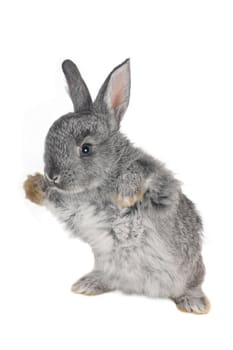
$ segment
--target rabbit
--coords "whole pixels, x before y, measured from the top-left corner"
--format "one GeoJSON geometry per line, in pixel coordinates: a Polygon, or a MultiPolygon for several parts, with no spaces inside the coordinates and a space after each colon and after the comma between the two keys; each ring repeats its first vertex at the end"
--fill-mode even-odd
{"type": "Polygon", "coordinates": [[[88,295],[96,295],[107,292],[118,290],[124,293],[143,295],[154,298],[169,298],[174,301],[178,309],[185,312],[200,314],[208,313],[211,304],[202,290],[205,270],[201,253],[203,228],[201,218],[194,205],[182,192],[180,183],[163,163],[136,147],[119,131],[121,121],[128,107],[130,94],[130,60],[127,59],[111,71],[102,86],[94,102],[84,81],[76,65],[70,60],[65,60],[62,64],[74,110],[56,120],[50,128],[45,140],[44,166],[44,176],[38,173],[28,177],[24,184],[26,197],[35,203],[46,206],[71,233],[73,237],[78,237],[90,245],[94,255],[95,261],[93,270],[78,280],[72,287],[73,292],[88,295]]]}

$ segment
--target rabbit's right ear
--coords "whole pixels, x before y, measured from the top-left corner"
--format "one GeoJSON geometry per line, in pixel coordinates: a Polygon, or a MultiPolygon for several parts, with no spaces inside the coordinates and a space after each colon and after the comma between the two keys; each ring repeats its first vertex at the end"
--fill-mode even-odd
{"type": "Polygon", "coordinates": [[[109,75],[102,86],[100,90],[94,103],[94,109],[99,113],[107,115],[109,123],[111,130],[115,130],[119,128],[120,123],[127,108],[129,103],[130,91],[130,60],[128,59],[121,64],[115,68],[113,70],[109,75]]]}
{"type": "Polygon", "coordinates": [[[89,110],[92,108],[92,100],[88,89],[76,65],[70,60],[65,60],[62,64],[62,69],[65,75],[67,82],[71,99],[73,103],[75,112],[80,112],[84,111],[89,110]]]}

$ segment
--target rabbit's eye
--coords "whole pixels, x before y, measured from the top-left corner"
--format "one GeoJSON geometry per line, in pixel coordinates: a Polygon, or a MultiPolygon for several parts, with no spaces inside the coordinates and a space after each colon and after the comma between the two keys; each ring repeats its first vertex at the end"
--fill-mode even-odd
{"type": "Polygon", "coordinates": [[[91,153],[92,145],[90,144],[83,144],[80,148],[80,156],[83,156],[81,157],[89,155],[91,153]]]}

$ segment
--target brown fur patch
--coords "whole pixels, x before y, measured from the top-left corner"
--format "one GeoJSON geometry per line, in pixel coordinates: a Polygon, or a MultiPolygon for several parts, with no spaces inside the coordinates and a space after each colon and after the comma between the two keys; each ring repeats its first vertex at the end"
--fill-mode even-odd
{"type": "Polygon", "coordinates": [[[42,205],[43,201],[45,197],[45,193],[43,191],[43,186],[44,180],[43,175],[37,173],[34,175],[29,175],[26,181],[24,182],[23,187],[25,191],[26,198],[37,204],[42,205]]]}
{"type": "Polygon", "coordinates": [[[124,198],[122,197],[118,194],[115,195],[115,200],[117,203],[119,205],[123,207],[130,207],[134,205],[136,203],[140,201],[143,197],[144,193],[141,191],[134,196],[135,197],[129,198],[124,198]]]}

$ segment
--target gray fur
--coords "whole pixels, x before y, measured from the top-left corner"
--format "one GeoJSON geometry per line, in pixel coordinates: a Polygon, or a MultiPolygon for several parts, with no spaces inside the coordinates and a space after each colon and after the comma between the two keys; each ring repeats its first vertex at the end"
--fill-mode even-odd
{"type": "Polygon", "coordinates": [[[90,94],[86,85],[82,78],[80,73],[76,65],[70,60],[65,60],[62,65],[62,68],[66,78],[69,89],[71,99],[73,103],[75,112],[89,110],[92,105],[92,100],[90,94]]]}
{"type": "Polygon", "coordinates": [[[70,61],[65,61],[63,68],[67,78],[75,111],[60,118],[51,127],[46,138],[45,149],[45,173],[52,179],[54,174],[59,175],[59,183],[54,184],[45,179],[46,197],[44,203],[50,209],[75,237],[79,237],[91,245],[95,258],[94,270],[74,284],[73,290],[79,293],[96,294],[110,290],[120,290],[127,293],[143,294],[152,297],[171,297],[180,307],[192,312],[204,312],[207,300],[201,289],[201,284],[204,277],[204,267],[201,255],[201,245],[202,223],[193,203],[182,193],[180,183],[162,163],[132,145],[128,139],[119,131],[119,124],[128,105],[130,92],[130,80],[129,59],[112,71],[101,88],[96,100],[92,105],[89,93],[75,65],[70,61]],[[123,199],[132,198],[142,190],[145,195],[134,206],[124,207],[116,203],[115,196],[117,192],[123,199]],[[92,153],[86,157],[80,157],[79,150],[83,143],[93,144],[92,153]],[[114,89],[119,89],[119,95],[114,99],[114,89]],[[113,107],[110,101],[115,101],[113,107]]]}

